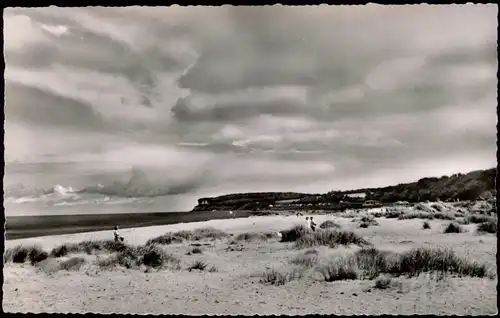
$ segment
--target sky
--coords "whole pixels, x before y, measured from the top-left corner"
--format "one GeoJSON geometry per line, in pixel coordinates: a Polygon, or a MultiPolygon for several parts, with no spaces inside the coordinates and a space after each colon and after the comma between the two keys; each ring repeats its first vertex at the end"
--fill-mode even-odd
{"type": "Polygon", "coordinates": [[[255,191],[299,191],[321,193],[332,190],[382,186],[415,181],[421,178],[496,167],[497,5],[333,6],[321,5],[302,7],[271,6],[263,7],[170,7],[8,8],[4,9],[5,95],[5,143],[6,183],[40,187],[56,184],[83,186],[106,180],[129,178],[133,168],[158,183],[193,197],[255,191]]]}

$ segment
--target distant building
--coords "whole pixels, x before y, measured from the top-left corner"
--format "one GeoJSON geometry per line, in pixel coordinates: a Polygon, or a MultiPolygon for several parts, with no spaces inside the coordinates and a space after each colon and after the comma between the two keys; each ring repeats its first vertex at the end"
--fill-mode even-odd
{"type": "Polygon", "coordinates": [[[405,201],[398,201],[394,203],[394,205],[399,206],[408,206],[409,204],[409,202],[405,201]]]}
{"type": "Polygon", "coordinates": [[[209,204],[209,203],[207,199],[200,199],[199,204],[200,205],[205,205],[209,204]]]}
{"type": "Polygon", "coordinates": [[[346,194],[348,197],[353,198],[365,198],[367,194],[364,192],[357,192],[359,193],[354,193],[346,194]]]}
{"type": "Polygon", "coordinates": [[[374,200],[367,200],[366,202],[365,200],[365,205],[370,206],[382,205],[381,204],[381,202],[374,200]]]}

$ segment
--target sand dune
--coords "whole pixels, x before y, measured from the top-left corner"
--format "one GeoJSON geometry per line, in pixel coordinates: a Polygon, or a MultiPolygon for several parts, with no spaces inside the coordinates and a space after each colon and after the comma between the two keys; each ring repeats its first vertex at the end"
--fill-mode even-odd
{"type": "MultiPolygon", "coordinates": [[[[304,217],[288,216],[267,216],[242,219],[232,219],[121,230],[128,244],[141,245],[151,238],[170,232],[211,227],[233,234],[232,237],[215,240],[188,241],[163,246],[167,251],[180,259],[180,268],[153,270],[117,268],[104,270],[91,262],[102,255],[80,255],[88,260],[79,270],[70,271],[62,270],[51,272],[37,265],[7,263],[4,269],[4,310],[8,312],[65,312],[134,313],[231,314],[381,314],[385,313],[400,314],[496,314],[496,278],[460,277],[449,277],[443,280],[436,280],[433,274],[425,273],[413,278],[403,277],[394,278],[395,286],[385,289],[374,288],[375,280],[344,280],[327,282],[312,268],[304,270],[302,278],[293,280],[283,285],[270,285],[261,283],[262,273],[272,268],[279,269],[290,268],[290,260],[305,251],[294,248],[293,243],[281,243],[277,238],[264,241],[230,243],[237,234],[247,232],[270,232],[279,231],[304,222],[304,217]],[[217,271],[189,271],[185,269],[199,259],[217,271]],[[199,245],[203,253],[187,255],[194,245],[199,245]]],[[[496,236],[489,234],[480,235],[475,232],[475,225],[463,225],[467,232],[456,234],[442,234],[443,227],[450,221],[430,220],[431,230],[422,230],[422,219],[404,220],[377,218],[378,226],[359,228],[352,218],[344,218],[327,215],[313,215],[318,225],[327,220],[333,220],[344,229],[353,231],[372,243],[378,249],[401,253],[415,247],[450,247],[459,255],[487,264],[489,270],[496,271],[496,236]]],[[[75,243],[85,240],[112,239],[112,231],[96,232],[6,241],[6,248],[36,243],[47,251],[63,243],[75,243]]],[[[352,253],[361,247],[353,245],[336,247],[316,246],[319,264],[337,256],[352,253]]],[[[68,256],[55,261],[64,261],[68,256]]]]}

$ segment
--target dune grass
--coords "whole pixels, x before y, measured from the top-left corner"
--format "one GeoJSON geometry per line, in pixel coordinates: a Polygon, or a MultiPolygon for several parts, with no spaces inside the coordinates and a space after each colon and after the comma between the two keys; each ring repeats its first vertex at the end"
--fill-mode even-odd
{"type": "Polygon", "coordinates": [[[425,212],[412,212],[410,213],[404,213],[398,216],[399,221],[400,220],[417,219],[415,218],[422,219],[426,219],[433,220],[431,219],[450,220],[455,220],[456,216],[455,214],[444,213],[440,212],[435,213],[425,212]]]}
{"type": "Polygon", "coordinates": [[[102,268],[110,269],[118,266],[122,266],[129,269],[137,269],[142,265],[153,268],[163,268],[180,269],[180,260],[176,257],[168,253],[158,245],[152,245],[150,244],[143,247],[135,248],[128,248],[106,258],[98,261],[98,265],[102,268]]]}
{"type": "Polygon", "coordinates": [[[86,262],[85,258],[81,257],[73,257],[69,259],[60,263],[59,265],[59,269],[69,271],[76,271],[80,269],[86,262]]]}
{"type": "Polygon", "coordinates": [[[289,261],[290,264],[297,265],[305,267],[312,267],[316,265],[318,261],[318,258],[317,253],[309,253],[305,252],[300,254],[293,258],[289,261]]]}
{"type": "Polygon", "coordinates": [[[425,221],[424,223],[423,221],[422,228],[423,229],[431,229],[431,227],[429,223],[430,222],[425,221]]]}
{"type": "Polygon", "coordinates": [[[338,245],[346,245],[350,244],[363,245],[369,245],[369,243],[361,237],[353,232],[345,230],[335,229],[323,229],[315,231],[311,231],[302,225],[296,225],[289,229],[281,231],[282,236],[281,238],[281,242],[295,242],[295,247],[301,249],[324,245],[325,246],[334,247],[338,245]]]}
{"type": "Polygon", "coordinates": [[[194,240],[196,241],[204,239],[209,239],[213,240],[225,238],[230,235],[229,234],[221,230],[214,228],[210,227],[207,227],[203,228],[199,228],[192,231],[183,231],[174,233],[174,235],[181,236],[181,235],[186,236],[187,236],[186,240],[194,240]]]}
{"type": "Polygon", "coordinates": [[[191,231],[185,230],[174,232],[168,232],[163,235],[150,239],[146,242],[146,246],[149,245],[156,245],[154,244],[167,245],[172,244],[181,243],[185,240],[190,241],[197,241],[205,239],[210,239],[212,240],[225,238],[230,235],[223,231],[209,227],[204,228],[199,228],[191,231]]]}
{"type": "Polygon", "coordinates": [[[147,241],[146,245],[152,245],[157,244],[166,245],[178,243],[182,243],[184,240],[193,241],[197,241],[205,239],[209,239],[213,240],[220,239],[227,237],[229,234],[217,229],[210,227],[200,228],[191,231],[185,230],[172,233],[173,232],[168,232],[163,235],[150,239],[147,241]]]}
{"type": "Polygon", "coordinates": [[[379,224],[375,219],[373,216],[369,216],[365,215],[366,216],[362,216],[360,220],[360,224],[358,226],[361,228],[367,228],[371,226],[378,226],[379,224]]]}
{"type": "Polygon", "coordinates": [[[492,219],[492,220],[487,221],[479,224],[477,228],[477,232],[480,233],[489,233],[496,234],[497,232],[497,221],[496,219],[492,219]]]}
{"type": "Polygon", "coordinates": [[[167,245],[172,244],[181,243],[184,241],[184,237],[177,236],[171,233],[166,233],[166,234],[156,237],[150,239],[146,242],[146,246],[149,245],[156,245],[154,244],[167,245]]]}
{"type": "Polygon", "coordinates": [[[128,245],[121,242],[117,242],[113,240],[87,240],[77,243],[66,243],[58,246],[52,249],[50,253],[50,257],[63,257],[73,253],[85,253],[89,255],[95,253],[95,251],[104,251],[113,253],[114,252],[120,252],[128,248],[128,245]]]}
{"type": "Polygon", "coordinates": [[[298,225],[294,226],[289,229],[281,231],[281,242],[294,242],[298,240],[300,238],[311,232],[311,230],[307,228],[303,225],[298,225]]]}
{"type": "Polygon", "coordinates": [[[403,211],[398,211],[400,210],[394,211],[396,210],[390,210],[392,211],[387,211],[384,215],[386,219],[395,219],[399,218],[399,216],[403,214],[403,211]]]}
{"type": "Polygon", "coordinates": [[[497,221],[497,219],[493,217],[485,215],[477,214],[470,214],[466,216],[465,216],[463,222],[464,220],[464,224],[479,224],[487,222],[493,222],[497,221]]]}
{"type": "Polygon", "coordinates": [[[299,279],[302,275],[300,271],[296,268],[285,268],[277,269],[273,268],[268,270],[267,270],[261,274],[260,282],[264,284],[275,285],[279,286],[284,285],[294,280],[299,279]]]}
{"type": "Polygon", "coordinates": [[[374,287],[378,289],[387,289],[391,287],[392,283],[392,278],[387,276],[382,276],[376,279],[374,287]]]}
{"type": "Polygon", "coordinates": [[[278,237],[277,233],[269,232],[246,232],[244,233],[239,234],[232,240],[237,242],[242,241],[248,242],[253,241],[266,241],[278,237]]]}
{"type": "Polygon", "coordinates": [[[323,277],[325,281],[330,282],[340,280],[354,280],[358,278],[358,270],[355,263],[353,258],[345,257],[340,257],[332,260],[327,264],[323,266],[318,267],[317,270],[323,277]]]}
{"type": "Polygon", "coordinates": [[[448,274],[455,274],[459,276],[484,277],[488,274],[487,266],[474,261],[470,262],[465,259],[458,256],[451,249],[429,248],[417,248],[399,254],[395,262],[389,264],[388,273],[395,274],[405,274],[411,277],[416,276],[423,272],[438,272],[448,274]]]}
{"type": "Polygon", "coordinates": [[[206,269],[204,268],[207,268],[208,264],[205,262],[201,260],[196,260],[186,269],[191,272],[193,270],[198,270],[202,271],[206,269]]]}
{"type": "Polygon", "coordinates": [[[42,250],[40,246],[36,245],[19,245],[15,247],[5,250],[4,255],[4,262],[25,263],[23,262],[29,261],[33,265],[42,261],[49,257],[48,253],[42,250]]]}
{"type": "Polygon", "coordinates": [[[319,226],[321,229],[334,228],[341,228],[341,226],[333,221],[334,220],[326,220],[319,226]]]}
{"type": "Polygon", "coordinates": [[[358,235],[353,232],[345,230],[322,230],[324,231],[319,231],[307,233],[299,238],[295,241],[295,247],[301,249],[305,248],[309,248],[319,246],[327,246],[333,248],[339,245],[346,245],[353,244],[362,246],[365,245],[369,245],[370,243],[358,235]]]}
{"type": "Polygon", "coordinates": [[[471,262],[459,257],[450,249],[417,248],[401,253],[394,253],[385,251],[381,251],[373,248],[369,248],[359,250],[353,254],[335,258],[326,264],[318,267],[318,272],[322,274],[325,281],[329,281],[353,279],[373,279],[382,274],[390,274],[394,276],[405,275],[409,277],[414,277],[426,272],[434,272],[440,274],[439,278],[444,275],[453,274],[460,276],[481,277],[486,277],[490,275],[486,265],[476,262],[471,262]]]}

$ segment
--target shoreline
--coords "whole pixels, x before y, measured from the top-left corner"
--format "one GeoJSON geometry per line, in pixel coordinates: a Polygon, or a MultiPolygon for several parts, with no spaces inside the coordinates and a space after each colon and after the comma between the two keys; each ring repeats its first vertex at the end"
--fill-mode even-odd
{"type": "Polygon", "coordinates": [[[221,219],[246,218],[257,214],[256,212],[248,211],[235,211],[231,217],[228,211],[191,211],[187,212],[144,213],[101,214],[62,215],[24,216],[6,217],[5,234],[5,240],[13,240],[46,236],[72,234],[91,232],[96,232],[110,230],[116,225],[123,229],[137,228],[182,223],[187,223],[207,221],[221,219]]]}

